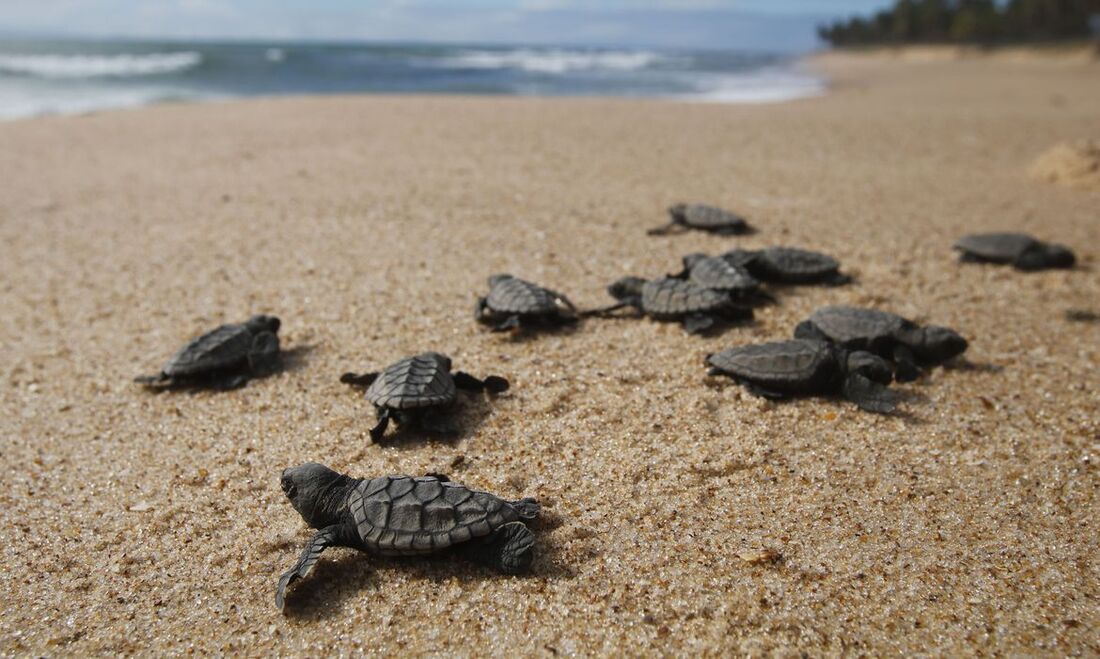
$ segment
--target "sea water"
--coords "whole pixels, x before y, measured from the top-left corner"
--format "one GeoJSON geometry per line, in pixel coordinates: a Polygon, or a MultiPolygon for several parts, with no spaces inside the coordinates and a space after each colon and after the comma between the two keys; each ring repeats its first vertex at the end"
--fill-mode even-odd
{"type": "Polygon", "coordinates": [[[0,41],[0,119],[58,113],[77,113],[171,101],[194,101],[292,94],[367,93],[484,94],[554,96],[621,96],[738,103],[773,102],[821,94],[825,88],[824,80],[800,68],[790,55],[728,51],[678,51],[638,48],[525,47],[415,44],[149,42],[123,41],[63,41],[8,39],[0,41]]]}

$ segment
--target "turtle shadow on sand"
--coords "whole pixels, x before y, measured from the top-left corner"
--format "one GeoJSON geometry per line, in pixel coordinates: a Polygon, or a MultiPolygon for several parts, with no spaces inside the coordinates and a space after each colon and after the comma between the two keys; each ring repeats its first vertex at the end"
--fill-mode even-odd
{"type": "Polygon", "coordinates": [[[577,332],[583,320],[579,319],[572,322],[555,324],[545,324],[519,328],[514,330],[497,333],[505,337],[506,341],[516,344],[534,342],[545,336],[571,336],[577,332]]]}
{"type": "Polygon", "coordinates": [[[998,374],[1004,371],[1004,366],[987,362],[976,362],[966,358],[958,357],[941,365],[946,370],[994,374],[998,374]]]}
{"type": "MultiPolygon", "coordinates": [[[[545,579],[550,580],[573,579],[578,573],[561,559],[562,545],[543,535],[537,539],[537,552],[528,572],[516,575],[506,575],[464,559],[460,548],[426,556],[379,556],[350,551],[332,560],[319,561],[309,578],[297,584],[292,595],[287,597],[283,612],[289,618],[304,621],[328,619],[341,613],[347,602],[356,599],[367,602],[373,592],[392,586],[391,580],[400,572],[411,580],[443,583],[456,578],[461,583],[496,581],[545,579]]],[[[536,520],[530,524],[537,533],[546,534],[548,524],[536,520]]]]}
{"type": "Polygon", "coordinates": [[[153,387],[147,387],[146,391],[152,394],[169,393],[178,393],[227,392],[245,388],[254,381],[259,382],[284,373],[290,373],[302,370],[308,365],[308,356],[316,349],[316,345],[310,344],[281,350],[278,358],[270,369],[248,375],[248,380],[236,386],[225,386],[225,375],[216,372],[207,376],[169,382],[153,387]]]}
{"type": "Polygon", "coordinates": [[[454,403],[440,415],[440,425],[449,426],[429,428],[420,423],[403,424],[381,438],[371,442],[382,447],[403,450],[415,449],[435,445],[452,447],[462,441],[476,435],[478,429],[493,412],[493,407],[501,401],[508,401],[508,395],[467,394],[454,403]]]}

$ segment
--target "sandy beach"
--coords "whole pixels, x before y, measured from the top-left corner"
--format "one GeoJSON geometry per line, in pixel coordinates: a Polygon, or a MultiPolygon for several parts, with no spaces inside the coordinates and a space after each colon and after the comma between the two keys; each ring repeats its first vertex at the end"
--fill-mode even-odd
{"type": "Polygon", "coordinates": [[[630,100],[422,97],[327,97],[181,105],[0,123],[0,364],[0,449],[5,457],[0,522],[7,591],[0,604],[0,652],[13,655],[168,654],[722,655],[1100,654],[1100,324],[1067,322],[1067,309],[1100,309],[1100,189],[1053,185],[1028,174],[1033,161],[1056,144],[1100,137],[1100,66],[1096,62],[981,58],[951,61],[829,56],[812,62],[835,81],[827,96],[775,105],[722,105],[630,100]],[[503,577],[458,559],[394,561],[334,548],[291,594],[285,615],[273,606],[274,585],[311,534],[278,488],[282,468],[313,460],[358,477],[435,472],[508,498],[536,496],[543,505],[538,554],[529,577],[503,577]],[[682,254],[771,245],[804,246],[835,254],[859,281],[844,288],[788,288],[748,326],[703,339],[649,320],[587,321],[573,331],[516,339],[487,333],[472,320],[474,302],[492,273],[508,272],[561,290],[582,308],[608,304],[605,286],[622,275],[675,272],[682,254]],[[705,354],[744,343],[784,338],[816,307],[831,303],[871,305],[957,329],[971,341],[967,361],[903,386],[905,413],[881,418],[828,398],[773,404],[705,374],[705,354]],[[372,370],[428,348],[449,353],[458,369],[510,378],[508,394],[466,402],[460,437],[369,442],[374,410],[336,378],[346,370],[372,370]],[[255,312],[280,316],[287,369],[231,393],[147,393],[130,380],[157,369],[186,340],[222,322],[239,322],[255,312]],[[958,263],[950,244],[965,232],[1021,229],[1077,248],[1081,268],[1032,274],[958,263]],[[655,239],[644,234],[677,201],[701,201],[743,212],[760,232],[738,239],[695,233],[655,239]]]}

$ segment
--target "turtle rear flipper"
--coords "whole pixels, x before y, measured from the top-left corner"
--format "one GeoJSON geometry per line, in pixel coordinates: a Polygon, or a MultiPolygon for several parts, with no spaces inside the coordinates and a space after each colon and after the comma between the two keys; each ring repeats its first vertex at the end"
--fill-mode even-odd
{"type": "Polygon", "coordinates": [[[860,374],[856,373],[850,375],[844,382],[842,392],[845,398],[854,402],[863,410],[876,413],[887,414],[894,412],[897,407],[897,396],[885,386],[875,382],[860,374]]]}
{"type": "Polygon", "coordinates": [[[283,610],[285,601],[285,593],[288,586],[295,581],[308,575],[319,559],[321,554],[326,548],[335,544],[339,535],[339,526],[332,526],[324,529],[315,534],[302,552],[294,566],[280,577],[275,594],[275,603],[278,609],[283,610]]]}
{"type": "Polygon", "coordinates": [[[374,372],[359,374],[349,372],[341,375],[340,382],[353,386],[368,387],[377,379],[380,374],[378,372],[374,372]]]}
{"type": "Polygon", "coordinates": [[[502,526],[481,542],[474,542],[462,546],[462,551],[469,559],[508,574],[519,574],[528,569],[534,557],[534,549],[535,535],[519,520],[502,526]]]}

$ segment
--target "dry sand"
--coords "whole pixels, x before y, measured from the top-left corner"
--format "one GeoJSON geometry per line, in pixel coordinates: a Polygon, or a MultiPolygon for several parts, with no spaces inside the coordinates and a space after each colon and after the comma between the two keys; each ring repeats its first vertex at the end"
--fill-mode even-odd
{"type": "Polygon", "coordinates": [[[19,121],[0,125],[0,303],[2,519],[6,595],[0,601],[0,649],[9,654],[402,652],[459,654],[762,653],[1099,653],[1100,325],[1065,321],[1065,310],[1099,306],[1100,194],[1031,180],[1027,165],[1052,144],[1097,136],[1100,96],[1095,63],[913,62],[833,58],[818,63],[836,75],[838,91],[824,98],[756,107],[636,101],[373,97],[250,101],[19,121]],[[539,555],[528,578],[504,578],[460,562],[373,559],[344,549],[330,550],[281,615],[272,604],[275,582],[310,534],[277,487],[280,469],[313,459],[358,476],[435,471],[506,497],[537,496],[544,504],[539,555]],[[588,322],[574,332],[516,341],[481,331],[470,314],[487,275],[505,270],[563,290],[583,307],[606,303],[603,285],[623,274],[666,273],[684,253],[777,243],[810,246],[838,255],[860,282],[844,289],[789,289],[753,325],[703,340],[650,321],[588,322]],[[720,348],[784,336],[818,304],[871,304],[957,328],[972,340],[971,367],[937,371],[906,387],[905,415],[873,417],[840,400],[768,403],[704,376],[703,355],[720,348]],[[494,402],[470,402],[459,440],[368,442],[373,410],[336,380],[343,370],[376,367],[425,348],[449,352],[460,369],[509,376],[513,390],[494,402]],[[129,380],[157,368],[183,341],[207,328],[263,311],[282,316],[290,369],[231,393],[147,394],[129,380]],[[1078,247],[1083,269],[1033,274],[957,263],[949,245],[961,232],[1022,229],[1078,247]],[[745,212],[761,230],[749,238],[644,235],[677,200],[702,200],[745,212]],[[766,550],[779,553],[776,562],[751,560],[766,550]]]}

